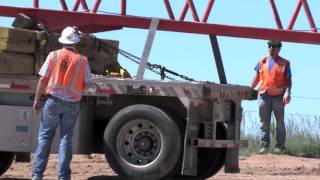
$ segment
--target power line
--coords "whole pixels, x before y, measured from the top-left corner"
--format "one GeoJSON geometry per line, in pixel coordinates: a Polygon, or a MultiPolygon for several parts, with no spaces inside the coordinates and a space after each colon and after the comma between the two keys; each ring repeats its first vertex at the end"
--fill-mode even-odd
{"type": "MultiPolygon", "coordinates": [[[[319,117],[320,119],[320,115],[318,114],[308,114],[294,113],[285,113],[285,116],[302,116],[315,117],[319,117]]],[[[243,113],[246,114],[254,114],[258,115],[259,113],[259,111],[255,110],[244,110],[243,113]]]]}
{"type": "Polygon", "coordinates": [[[316,100],[320,100],[320,97],[315,97],[301,96],[291,96],[291,98],[296,99],[305,99],[316,100]]]}
{"type": "Polygon", "coordinates": [[[307,99],[316,100],[320,100],[320,97],[312,97],[298,96],[292,96],[292,98],[301,99],[307,99]]]}

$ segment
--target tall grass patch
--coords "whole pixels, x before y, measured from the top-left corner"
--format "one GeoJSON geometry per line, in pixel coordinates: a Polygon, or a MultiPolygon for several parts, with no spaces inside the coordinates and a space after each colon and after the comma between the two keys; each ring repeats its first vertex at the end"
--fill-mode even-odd
{"type": "MultiPolygon", "coordinates": [[[[285,121],[287,134],[286,139],[286,147],[285,154],[297,156],[310,157],[320,157],[320,115],[312,115],[290,114],[285,114],[285,121]]],[[[249,140],[249,146],[240,150],[240,155],[247,155],[256,153],[260,148],[260,121],[258,112],[254,111],[247,111],[243,113],[243,117],[241,131],[241,138],[249,140]]],[[[273,115],[270,126],[270,151],[271,153],[276,143],[276,121],[273,115]]]]}

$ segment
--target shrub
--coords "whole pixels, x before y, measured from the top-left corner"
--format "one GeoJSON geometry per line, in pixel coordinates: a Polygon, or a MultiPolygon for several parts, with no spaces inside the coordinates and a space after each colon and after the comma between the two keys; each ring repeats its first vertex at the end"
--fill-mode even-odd
{"type": "MultiPolygon", "coordinates": [[[[286,114],[285,119],[287,136],[286,137],[286,148],[285,153],[291,155],[297,156],[312,157],[320,157],[320,117],[315,115],[288,114],[286,114]]],[[[249,146],[240,150],[240,155],[249,155],[257,152],[260,148],[259,143],[260,145],[260,122],[258,112],[252,111],[244,112],[243,117],[241,132],[241,138],[249,140],[249,146]]],[[[276,142],[275,137],[275,119],[273,115],[270,126],[270,148],[274,147],[276,142]]]]}

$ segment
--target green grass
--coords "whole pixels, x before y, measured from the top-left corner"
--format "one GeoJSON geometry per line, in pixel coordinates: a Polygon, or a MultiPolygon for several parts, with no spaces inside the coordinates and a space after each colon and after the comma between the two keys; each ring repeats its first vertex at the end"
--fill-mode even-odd
{"type": "MultiPolygon", "coordinates": [[[[285,120],[287,133],[286,142],[286,147],[285,154],[297,156],[310,157],[320,158],[320,117],[318,116],[303,115],[297,114],[290,114],[285,116],[285,120]]],[[[260,128],[259,130],[260,123],[259,118],[257,112],[245,112],[243,116],[242,128],[241,133],[241,138],[249,141],[249,147],[240,149],[240,154],[245,156],[257,153],[260,148],[259,144],[260,142],[260,128]]],[[[273,116],[270,128],[270,139],[271,137],[270,148],[271,152],[275,145],[275,121],[273,116]]]]}

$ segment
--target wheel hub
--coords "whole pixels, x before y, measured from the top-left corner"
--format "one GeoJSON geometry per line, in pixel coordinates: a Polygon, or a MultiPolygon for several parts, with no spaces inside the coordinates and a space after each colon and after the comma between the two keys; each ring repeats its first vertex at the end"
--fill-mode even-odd
{"type": "Polygon", "coordinates": [[[145,151],[146,152],[151,149],[153,145],[152,141],[153,140],[148,137],[143,137],[139,139],[134,140],[139,142],[135,143],[134,142],[134,147],[138,149],[137,150],[145,151]]]}
{"type": "Polygon", "coordinates": [[[118,149],[118,153],[120,153],[122,158],[127,162],[134,165],[146,165],[150,163],[155,160],[158,156],[160,152],[161,146],[161,138],[159,134],[159,130],[151,123],[148,121],[139,119],[132,121],[124,126],[121,130],[120,136],[118,138],[117,145],[118,149]]]}

